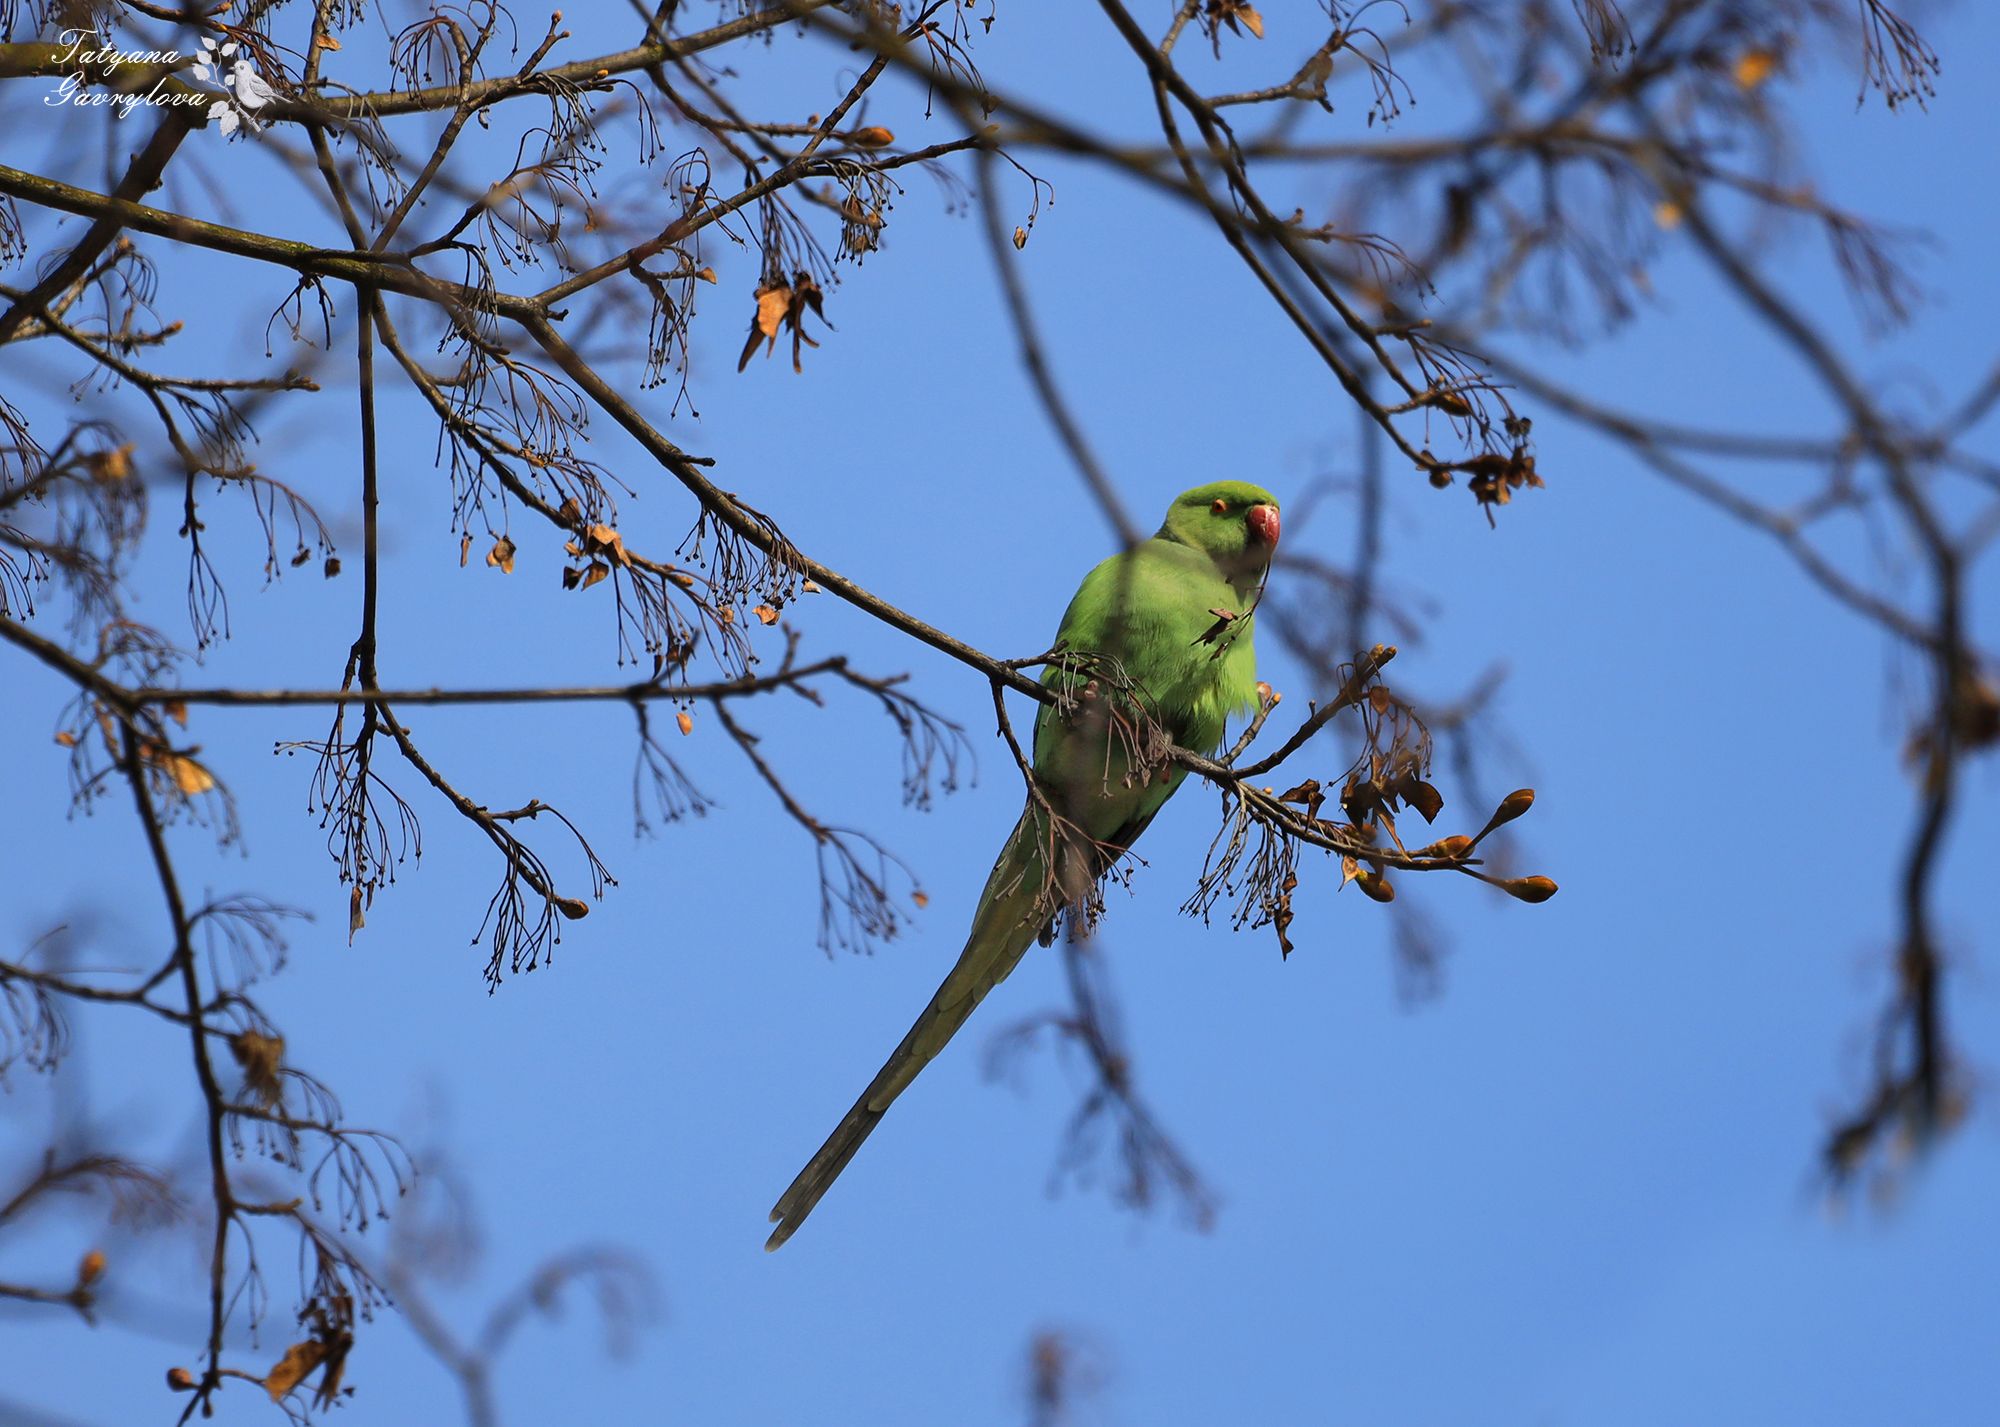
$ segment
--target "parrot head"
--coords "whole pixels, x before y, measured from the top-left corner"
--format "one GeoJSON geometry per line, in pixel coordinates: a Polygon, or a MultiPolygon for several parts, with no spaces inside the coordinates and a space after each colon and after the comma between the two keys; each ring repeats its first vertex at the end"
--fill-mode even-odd
{"type": "Polygon", "coordinates": [[[1159,535],[1207,553],[1232,584],[1253,585],[1260,582],[1274,554],[1280,531],[1278,500],[1261,487],[1241,481],[1218,481],[1194,488],[1175,498],[1159,535]]]}

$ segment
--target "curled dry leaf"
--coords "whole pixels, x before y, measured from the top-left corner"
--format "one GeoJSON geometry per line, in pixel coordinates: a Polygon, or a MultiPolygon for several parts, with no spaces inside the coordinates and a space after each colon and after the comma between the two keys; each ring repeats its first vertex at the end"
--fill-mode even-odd
{"type": "Polygon", "coordinates": [[[681,710],[676,717],[677,725],[684,736],[691,735],[694,724],[692,716],[687,710],[681,710]]]}
{"type": "Polygon", "coordinates": [[[316,1339],[309,1339],[290,1346],[280,1360],[267,1374],[264,1383],[273,1402],[280,1401],[294,1390],[316,1369],[326,1360],[328,1349],[326,1344],[316,1339]]]}
{"type": "Polygon", "coordinates": [[[1265,34],[1262,15],[1245,0],[1206,0],[1211,30],[1217,35],[1225,24],[1232,33],[1247,33],[1261,40],[1265,34]]]}
{"type": "Polygon", "coordinates": [[[169,751],[162,755],[161,762],[173,779],[176,787],[183,794],[191,797],[210,791],[216,787],[217,781],[205,767],[191,756],[169,751]]]}
{"type": "MultiPolygon", "coordinates": [[[[1485,509],[1491,525],[1493,507],[1508,505],[1514,493],[1524,487],[1535,489],[1543,488],[1546,484],[1537,471],[1536,460],[1527,443],[1528,422],[1518,418],[1508,421],[1509,431],[1515,435],[1515,442],[1506,454],[1490,450],[1455,466],[1469,475],[1468,490],[1485,509]]],[[[1450,485],[1449,474],[1441,485],[1450,485]]],[[[1433,485],[1441,484],[1433,478],[1433,485]]]]}
{"type": "Polygon", "coordinates": [[[754,607],[753,612],[760,622],[766,626],[774,625],[780,617],[780,612],[775,608],[767,604],[760,604],[754,607]]]}
{"type": "Polygon", "coordinates": [[[1405,802],[1420,813],[1427,823],[1433,822],[1443,806],[1442,796],[1433,785],[1421,779],[1411,777],[1402,781],[1397,790],[1405,802]]]}
{"type": "Polygon", "coordinates": [[[756,307],[747,341],[739,360],[738,372],[744,371],[760,342],[765,344],[767,354],[775,348],[777,336],[792,303],[792,290],[789,284],[777,282],[764,284],[755,290],[756,307]]]}
{"type": "Polygon", "coordinates": [[[622,537],[616,529],[602,523],[591,526],[586,535],[590,546],[605,553],[622,565],[630,568],[633,559],[623,545],[622,537]]]}
{"type": "Polygon", "coordinates": [[[1281,801],[1303,806],[1307,819],[1317,819],[1325,799],[1324,789],[1317,780],[1308,779],[1278,795],[1281,801]]]}
{"type": "Polygon", "coordinates": [[[485,563],[490,567],[497,566],[507,574],[513,573],[517,548],[508,536],[503,535],[498,538],[486,557],[485,563]]]}
{"type": "Polygon", "coordinates": [[[817,347],[818,343],[803,331],[803,322],[808,312],[825,322],[822,291],[809,272],[798,271],[789,283],[777,280],[768,281],[755,291],[757,305],[746,344],[739,359],[738,372],[743,371],[761,343],[765,345],[767,355],[774,350],[781,328],[790,328],[792,335],[793,365],[795,372],[802,372],[801,345],[817,347]]]}

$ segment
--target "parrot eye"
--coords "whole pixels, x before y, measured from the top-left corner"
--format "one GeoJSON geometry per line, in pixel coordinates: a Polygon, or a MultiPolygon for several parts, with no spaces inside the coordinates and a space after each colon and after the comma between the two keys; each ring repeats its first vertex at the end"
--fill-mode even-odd
{"type": "Polygon", "coordinates": [[[1229,508],[1227,500],[1222,498],[1217,498],[1212,504],[1211,509],[1214,514],[1219,515],[1226,514],[1229,508]]]}

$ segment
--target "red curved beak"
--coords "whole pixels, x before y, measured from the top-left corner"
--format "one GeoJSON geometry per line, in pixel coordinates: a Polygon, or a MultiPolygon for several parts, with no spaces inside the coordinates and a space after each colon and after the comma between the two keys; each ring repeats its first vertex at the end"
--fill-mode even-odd
{"type": "Polygon", "coordinates": [[[1249,529],[1254,537],[1266,546],[1273,547],[1278,543],[1280,532],[1279,511],[1275,506],[1260,504],[1251,507],[1245,518],[1249,529]]]}

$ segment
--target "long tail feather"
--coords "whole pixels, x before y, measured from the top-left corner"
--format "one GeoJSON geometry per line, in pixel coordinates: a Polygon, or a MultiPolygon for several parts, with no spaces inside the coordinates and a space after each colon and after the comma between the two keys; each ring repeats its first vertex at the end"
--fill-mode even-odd
{"type": "Polygon", "coordinates": [[[1043,859],[1031,829],[1037,820],[1025,813],[988,880],[965,948],[933,998],[857,1101],[777,1202],[769,1217],[776,1225],[765,1246],[774,1251],[795,1233],[896,1099],[960,1029],[986,994],[1010,973],[1038,934],[1038,921],[1033,914],[1041,891],[1043,859]]]}

